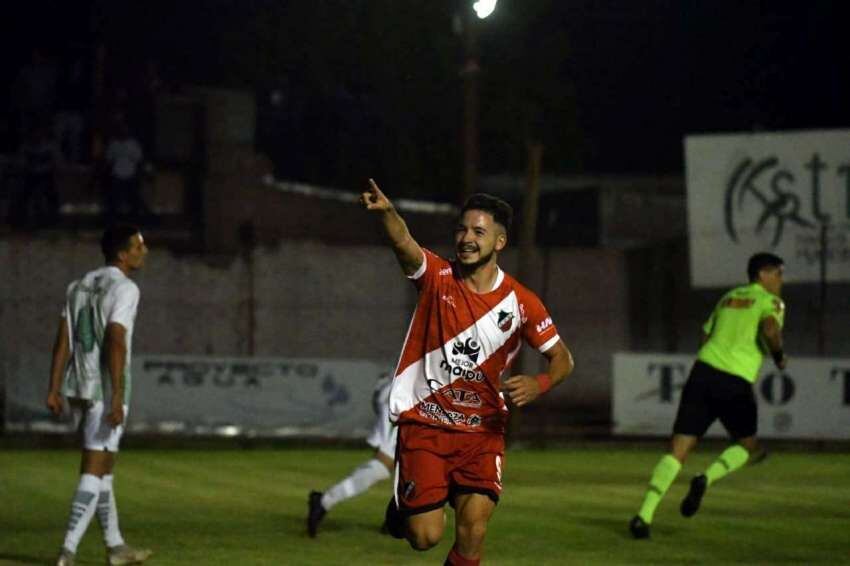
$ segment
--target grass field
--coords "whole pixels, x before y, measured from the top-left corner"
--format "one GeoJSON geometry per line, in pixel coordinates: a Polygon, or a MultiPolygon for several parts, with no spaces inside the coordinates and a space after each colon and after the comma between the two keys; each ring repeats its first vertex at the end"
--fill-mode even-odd
{"type": "MultiPolygon", "coordinates": [[[[707,448],[690,459],[657,513],[651,541],[632,541],[626,524],[635,511],[662,445],[627,447],[602,444],[567,449],[508,451],[504,476],[505,490],[487,536],[484,563],[493,565],[590,564],[771,564],[850,563],[850,453],[776,452],[761,465],[745,468],[711,488],[698,515],[690,520],[678,516],[678,505],[691,476],[705,468],[715,451],[707,448]]],[[[422,554],[378,531],[390,489],[389,481],[377,485],[367,494],[339,505],[325,518],[318,539],[309,539],[304,532],[307,490],[326,488],[370,455],[368,451],[346,449],[158,450],[129,449],[122,453],[116,472],[116,489],[123,533],[129,542],[155,549],[152,565],[357,564],[442,564],[454,538],[451,512],[442,544],[422,554]]],[[[54,558],[63,537],[70,498],[76,484],[77,452],[65,450],[0,450],[0,564],[45,564],[54,558]]],[[[99,525],[94,520],[78,552],[78,564],[103,564],[104,558],[99,525]]]]}

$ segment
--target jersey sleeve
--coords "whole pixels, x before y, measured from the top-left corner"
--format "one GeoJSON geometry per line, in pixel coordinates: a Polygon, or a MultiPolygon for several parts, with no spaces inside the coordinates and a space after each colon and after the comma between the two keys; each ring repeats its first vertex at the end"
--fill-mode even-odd
{"type": "Polygon", "coordinates": [[[422,248],[423,254],[423,260],[422,264],[416,272],[408,277],[414,284],[419,291],[428,286],[435,280],[442,269],[449,267],[448,262],[433,252],[425,248],[422,248]]]}
{"type": "Polygon", "coordinates": [[[131,328],[133,324],[137,311],[140,294],[138,287],[131,281],[127,281],[126,283],[119,285],[115,288],[115,299],[111,309],[108,313],[106,319],[107,324],[112,323],[116,323],[120,324],[126,328],[131,328]]]}
{"type": "Polygon", "coordinates": [[[521,308],[523,320],[522,336],[528,344],[542,353],[554,346],[560,339],[557,329],[541,300],[533,293],[527,290],[521,293],[521,308]]]}
{"type": "Polygon", "coordinates": [[[765,295],[761,302],[761,310],[759,318],[760,321],[770,317],[775,318],[781,329],[784,325],[785,305],[781,298],[771,295],[765,295]]]}
{"type": "Polygon", "coordinates": [[[70,296],[73,289],[77,283],[77,281],[73,281],[67,286],[65,294],[65,299],[60,313],[60,317],[70,321],[70,296]]]}

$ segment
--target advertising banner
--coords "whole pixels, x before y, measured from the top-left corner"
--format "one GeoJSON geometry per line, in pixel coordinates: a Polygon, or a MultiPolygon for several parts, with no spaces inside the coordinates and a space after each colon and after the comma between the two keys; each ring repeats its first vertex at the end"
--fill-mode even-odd
{"type": "MultiPolygon", "coordinates": [[[[127,426],[129,431],[168,432],[231,435],[365,437],[374,422],[372,398],[375,383],[381,374],[393,371],[392,365],[372,361],[287,358],[226,358],[202,356],[169,356],[147,355],[134,357],[132,365],[132,392],[127,426]]],[[[49,358],[20,359],[6,365],[6,430],[70,431],[70,419],[53,419],[45,407],[49,358]]]]}
{"type": "MultiPolygon", "coordinates": [[[[787,368],[780,372],[769,362],[764,363],[760,377],[754,386],[758,404],[758,436],[768,438],[807,439],[850,439],[850,359],[792,358],[787,368]]],[[[682,389],[695,358],[691,355],[616,353],[614,359],[612,412],[613,432],[620,435],[667,436],[671,434],[682,389]]],[[[718,422],[710,428],[707,436],[725,436],[725,431],[718,422]]]]}
{"type": "Polygon", "coordinates": [[[753,253],[765,251],[777,254],[786,260],[786,280],[793,282],[816,282],[821,280],[821,258],[822,242],[826,243],[825,280],[831,282],[850,281],[850,130],[834,130],[686,136],[685,143],[686,178],[691,272],[691,284],[696,287],[732,286],[746,281],[746,261],[753,253]]]}

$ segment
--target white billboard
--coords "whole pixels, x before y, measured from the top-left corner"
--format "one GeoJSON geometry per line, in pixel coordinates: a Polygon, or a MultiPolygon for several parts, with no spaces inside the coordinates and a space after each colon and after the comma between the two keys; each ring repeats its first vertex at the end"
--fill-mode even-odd
{"type": "MultiPolygon", "coordinates": [[[[376,381],[380,375],[393,370],[393,365],[367,360],[338,360],[299,358],[265,358],[159,355],[138,355],[132,361],[132,392],[127,427],[130,431],[224,435],[366,437],[375,420],[372,398],[376,381]]],[[[66,432],[71,430],[70,418],[54,419],[45,408],[49,356],[22,358],[14,362],[6,360],[6,397],[5,418],[7,430],[24,431],[66,432]]]]}
{"type": "MultiPolygon", "coordinates": [[[[764,364],[755,388],[758,405],[758,436],[769,438],[808,439],[850,439],[850,359],[792,358],[784,371],[777,371],[769,361],[764,364]]],[[[671,434],[682,389],[695,358],[691,355],[650,353],[616,353],[614,357],[612,392],[612,411],[613,433],[623,435],[666,436],[671,434]]],[[[726,436],[725,431],[718,422],[709,429],[708,436],[726,436]]]]}
{"type": "Polygon", "coordinates": [[[685,137],[685,151],[691,274],[691,284],[696,287],[732,286],[746,281],[746,261],[754,252],[767,251],[781,256],[786,262],[786,280],[793,282],[815,282],[821,279],[821,242],[823,234],[827,242],[826,281],[850,281],[850,130],[762,133],[695,135],[685,137]]]}

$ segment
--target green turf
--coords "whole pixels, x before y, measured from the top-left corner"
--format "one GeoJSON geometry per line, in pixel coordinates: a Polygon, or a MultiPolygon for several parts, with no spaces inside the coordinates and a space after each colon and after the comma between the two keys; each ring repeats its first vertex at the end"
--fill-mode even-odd
{"type": "MultiPolygon", "coordinates": [[[[837,563],[850,561],[850,453],[776,452],[760,466],[746,467],[711,488],[698,515],[689,520],[678,516],[678,505],[692,475],[706,468],[714,451],[706,448],[690,459],[656,514],[651,541],[632,541],[626,523],[636,511],[651,470],[660,454],[656,447],[633,449],[603,445],[557,450],[509,451],[504,473],[505,491],[487,533],[485,564],[628,564],[837,563]]],[[[116,486],[123,533],[129,542],[155,549],[152,565],[346,564],[442,564],[453,540],[451,512],[442,544],[423,554],[378,532],[390,488],[388,481],[376,486],[367,494],[338,506],[326,517],[317,540],[307,538],[304,525],[307,490],[327,487],[369,456],[369,451],[324,449],[169,451],[130,449],[122,452],[116,472],[116,486]]],[[[77,453],[64,450],[0,450],[0,564],[45,564],[54,557],[63,537],[69,502],[76,483],[77,453]]],[[[78,552],[78,564],[103,564],[100,528],[94,520],[78,552]]]]}

